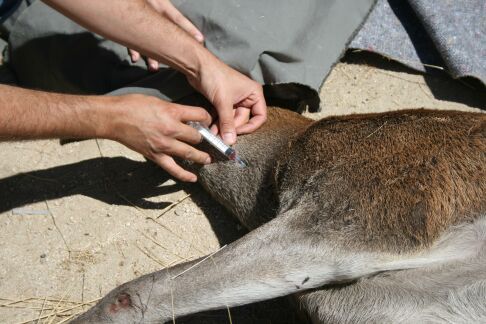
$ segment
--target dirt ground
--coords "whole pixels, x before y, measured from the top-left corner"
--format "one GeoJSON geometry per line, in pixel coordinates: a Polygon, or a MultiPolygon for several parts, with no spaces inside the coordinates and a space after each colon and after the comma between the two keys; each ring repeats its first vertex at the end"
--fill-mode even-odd
{"type": "MultiPolygon", "coordinates": [[[[141,156],[114,142],[106,140],[90,140],[62,145],[56,140],[0,143],[0,323],[36,322],[41,323],[59,323],[86,308],[117,285],[146,273],[214,252],[222,245],[233,241],[246,232],[197,185],[183,185],[170,179],[166,173],[144,160],[141,156]]],[[[308,115],[316,119],[330,115],[383,111],[408,108],[422,108],[474,110],[486,107],[485,91],[476,85],[472,87],[453,80],[442,74],[425,77],[384,59],[353,54],[334,67],[321,91],[322,112],[308,115]]],[[[289,308],[279,306],[284,301],[268,302],[259,308],[240,308],[231,311],[233,323],[298,323],[298,319],[289,308]]],[[[194,322],[229,323],[228,312],[207,313],[194,322]]]]}

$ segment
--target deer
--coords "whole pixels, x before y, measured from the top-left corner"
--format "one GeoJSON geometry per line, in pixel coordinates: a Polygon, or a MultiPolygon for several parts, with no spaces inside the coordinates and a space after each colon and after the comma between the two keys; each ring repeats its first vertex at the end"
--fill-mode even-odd
{"type": "Polygon", "coordinates": [[[236,306],[289,295],[313,323],[423,322],[474,323],[486,321],[486,113],[413,109],[392,112],[329,117],[315,121],[294,112],[269,106],[268,121],[257,132],[239,137],[236,147],[248,164],[246,168],[222,159],[205,166],[191,166],[197,171],[199,182],[212,197],[226,208],[250,231],[246,235],[209,256],[141,276],[114,289],[89,310],[75,319],[72,323],[162,323],[202,311],[236,306]]]}

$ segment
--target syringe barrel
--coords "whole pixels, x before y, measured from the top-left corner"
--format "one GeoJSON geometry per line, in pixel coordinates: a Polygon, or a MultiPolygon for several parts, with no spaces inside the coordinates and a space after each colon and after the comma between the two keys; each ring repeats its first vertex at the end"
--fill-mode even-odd
{"type": "Polygon", "coordinates": [[[229,146],[224,143],[221,138],[211,133],[209,129],[205,127],[198,122],[187,122],[189,123],[187,124],[196,129],[207,142],[214,147],[219,151],[227,156],[234,150],[229,146]]]}

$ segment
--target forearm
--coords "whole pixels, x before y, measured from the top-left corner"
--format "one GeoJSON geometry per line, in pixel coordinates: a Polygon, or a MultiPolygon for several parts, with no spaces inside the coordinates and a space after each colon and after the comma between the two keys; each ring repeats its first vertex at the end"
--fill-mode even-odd
{"type": "Polygon", "coordinates": [[[0,140],[50,138],[90,138],[95,137],[110,138],[112,121],[114,115],[110,110],[114,109],[116,97],[66,95],[29,90],[0,84],[0,140]]]}
{"type": "Polygon", "coordinates": [[[173,67],[191,78],[197,78],[203,62],[215,59],[206,49],[193,38],[169,20],[160,15],[144,0],[86,0],[80,1],[58,0],[45,0],[46,3],[85,27],[103,36],[140,52],[150,57],[173,67]]]}

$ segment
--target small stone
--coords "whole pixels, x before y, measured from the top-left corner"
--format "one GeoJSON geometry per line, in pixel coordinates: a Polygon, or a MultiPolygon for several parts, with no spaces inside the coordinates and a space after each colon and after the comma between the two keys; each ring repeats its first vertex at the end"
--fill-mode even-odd
{"type": "Polygon", "coordinates": [[[46,254],[44,253],[40,255],[40,257],[41,259],[46,258],[46,254]]]}

